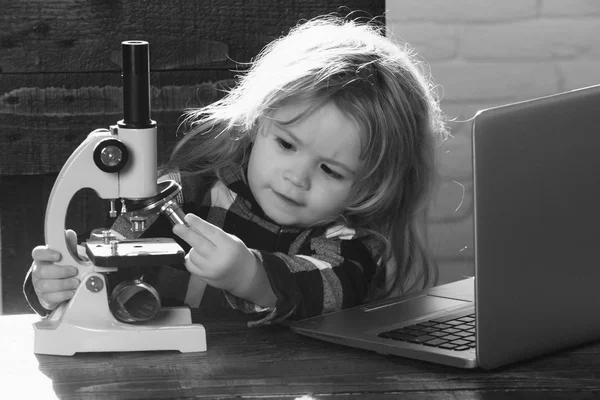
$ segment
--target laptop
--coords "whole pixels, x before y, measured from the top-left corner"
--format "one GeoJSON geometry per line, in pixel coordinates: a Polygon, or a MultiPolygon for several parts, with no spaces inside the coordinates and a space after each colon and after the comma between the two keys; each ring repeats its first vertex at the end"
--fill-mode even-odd
{"type": "Polygon", "coordinates": [[[473,119],[474,232],[475,276],[422,291],[408,296],[385,300],[291,323],[290,328],[300,334],[335,343],[377,352],[463,368],[492,369],[600,339],[600,84],[554,95],[482,110],[473,119]]]}

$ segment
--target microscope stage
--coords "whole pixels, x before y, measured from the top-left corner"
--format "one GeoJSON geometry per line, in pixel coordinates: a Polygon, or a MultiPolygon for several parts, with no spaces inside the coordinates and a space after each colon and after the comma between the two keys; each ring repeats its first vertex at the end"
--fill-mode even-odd
{"type": "Polygon", "coordinates": [[[185,257],[185,252],[173,239],[165,238],[145,238],[143,239],[121,240],[116,240],[106,243],[102,240],[91,240],[85,243],[86,252],[91,261],[96,265],[102,267],[124,268],[131,267],[144,267],[162,265],[170,265],[183,264],[185,257]]]}

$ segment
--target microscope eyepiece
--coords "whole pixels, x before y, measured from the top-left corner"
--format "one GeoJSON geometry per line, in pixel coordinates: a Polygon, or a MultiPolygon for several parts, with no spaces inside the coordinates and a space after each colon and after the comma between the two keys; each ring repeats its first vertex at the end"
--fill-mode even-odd
{"type": "Polygon", "coordinates": [[[128,74],[147,75],[149,71],[149,43],[145,41],[135,41],[126,41],[122,42],[122,47],[123,61],[122,70],[124,74],[128,74]]]}
{"type": "Polygon", "coordinates": [[[149,55],[149,42],[138,40],[122,41],[122,72],[123,94],[123,107],[124,117],[122,121],[119,121],[119,126],[123,128],[136,129],[143,129],[155,126],[155,122],[150,119],[150,78],[149,55]]]}

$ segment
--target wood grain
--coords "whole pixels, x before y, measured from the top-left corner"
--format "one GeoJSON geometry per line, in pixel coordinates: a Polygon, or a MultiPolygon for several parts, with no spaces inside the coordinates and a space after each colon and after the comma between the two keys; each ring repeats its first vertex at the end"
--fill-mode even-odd
{"type": "MultiPolygon", "coordinates": [[[[32,354],[31,316],[0,316],[0,329],[12,339],[0,344],[0,377],[17,370],[31,382],[39,382],[38,395],[51,391],[60,399],[103,398],[123,399],[128,398],[162,399],[173,398],[298,398],[304,395],[314,399],[369,398],[388,399],[397,398],[424,399],[591,399],[600,394],[600,341],[492,371],[474,370],[468,371],[335,345],[300,336],[281,326],[248,329],[239,323],[199,320],[206,328],[208,349],[205,353],[154,352],[77,354],[72,357],[64,357],[32,354]]],[[[31,387],[15,393],[25,393],[31,387]]]]}
{"type": "MultiPolygon", "coordinates": [[[[98,128],[107,128],[122,119],[122,90],[120,84],[120,75],[115,73],[78,74],[18,75],[0,84],[3,93],[0,97],[0,146],[3,150],[3,156],[0,160],[0,174],[10,175],[57,173],[73,151],[90,132],[98,128]]],[[[183,110],[211,103],[222,97],[225,91],[233,85],[234,72],[210,70],[175,74],[169,73],[153,73],[151,77],[151,93],[152,117],[158,123],[158,142],[161,159],[167,156],[166,149],[175,142],[177,130],[183,110]]]]}
{"type": "Polygon", "coordinates": [[[153,117],[159,124],[159,134],[161,138],[174,133],[178,118],[184,108],[209,104],[223,95],[219,88],[231,86],[236,73],[260,51],[270,41],[286,33],[299,20],[337,11],[344,16],[350,10],[364,10],[354,16],[382,15],[385,1],[344,1],[344,7],[337,1],[278,2],[274,1],[191,1],[150,2],[140,1],[93,2],[44,1],[38,0],[25,2],[0,1],[3,12],[0,33],[0,143],[7,156],[0,159],[0,175],[55,173],[83,137],[92,130],[115,123],[121,116],[120,48],[122,40],[141,39],[150,42],[150,55],[153,117]]]}
{"type": "Polygon", "coordinates": [[[14,2],[3,0],[0,5],[3,11],[3,22],[0,26],[0,72],[7,73],[109,71],[119,71],[120,43],[124,40],[145,40],[151,42],[151,64],[154,70],[168,70],[227,67],[236,62],[247,62],[258,53],[265,44],[284,34],[300,20],[334,12],[344,15],[351,10],[362,10],[361,15],[366,18],[384,14],[384,0],[362,1],[307,0],[298,2],[228,0],[186,1],[82,1],[78,2],[33,0],[25,2],[14,2]]]}

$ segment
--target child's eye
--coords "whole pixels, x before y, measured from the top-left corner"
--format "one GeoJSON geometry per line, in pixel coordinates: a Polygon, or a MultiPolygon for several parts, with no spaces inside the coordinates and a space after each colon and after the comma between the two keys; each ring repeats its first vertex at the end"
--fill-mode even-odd
{"type": "Polygon", "coordinates": [[[293,144],[283,139],[279,138],[276,139],[276,140],[281,148],[285,150],[292,150],[294,146],[293,145],[293,144]]]}
{"type": "Polygon", "coordinates": [[[322,165],[321,168],[326,174],[333,178],[337,180],[341,180],[343,177],[342,175],[334,171],[326,165],[322,165]]]}

